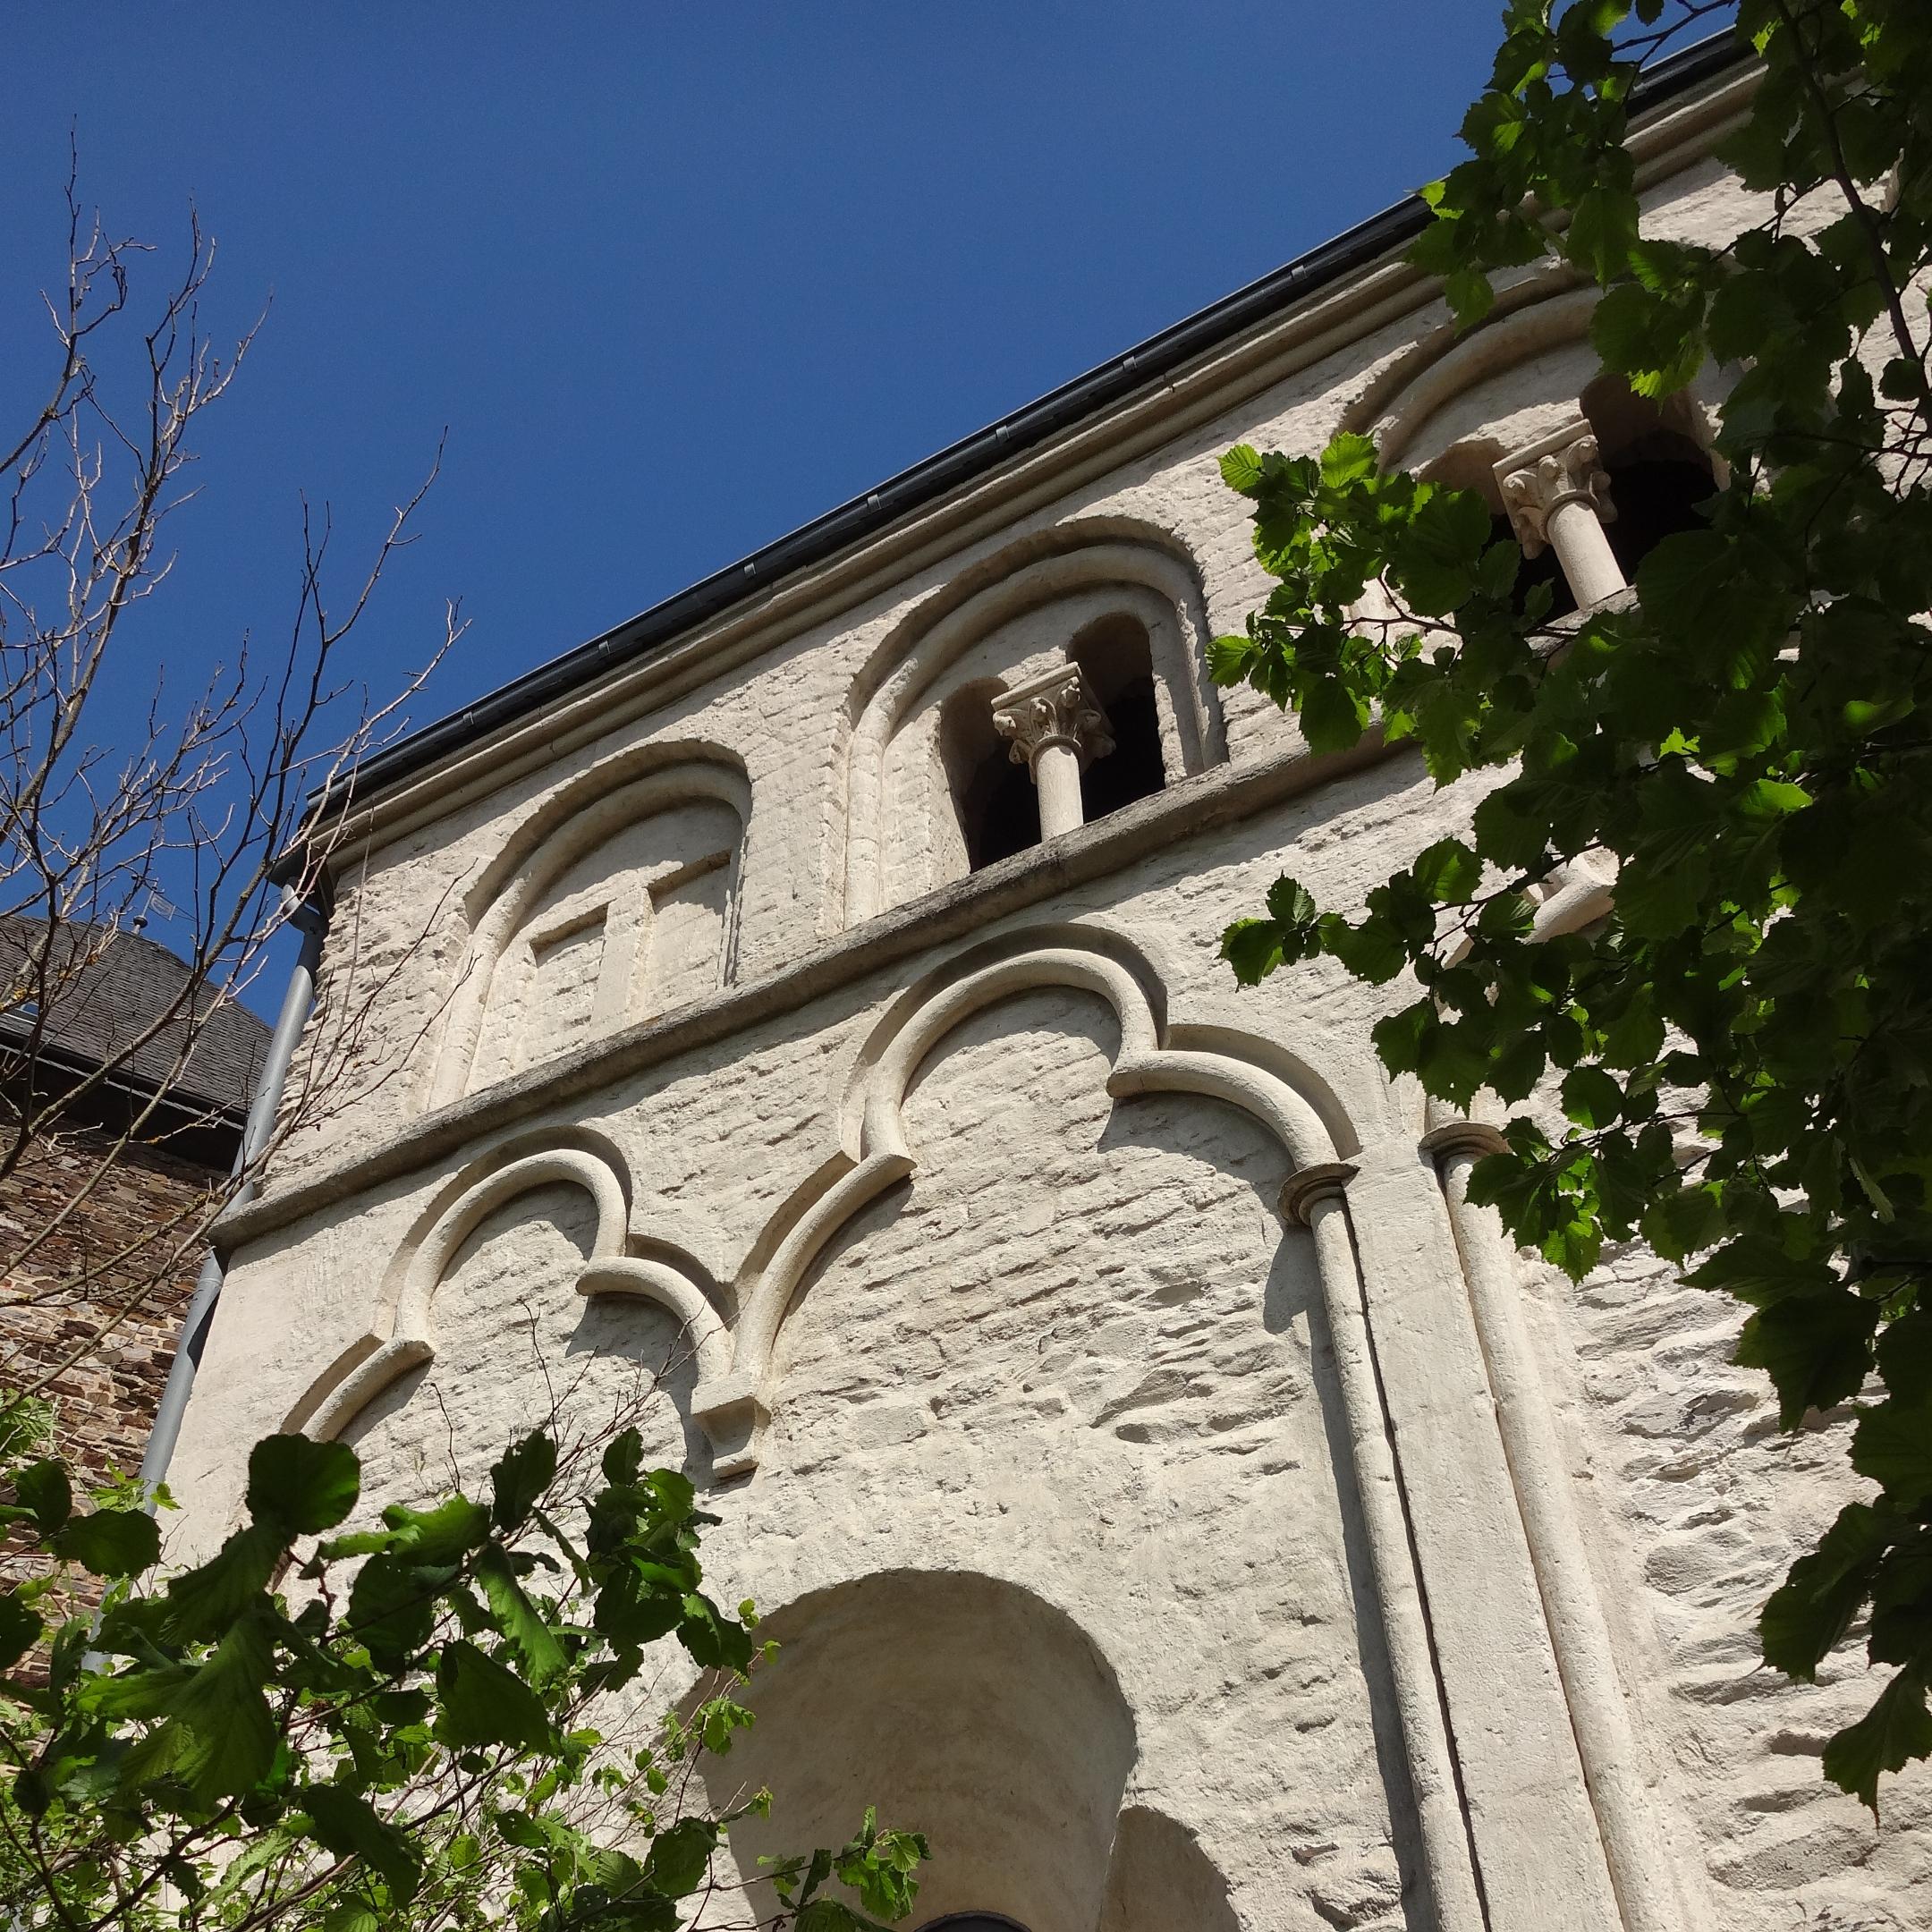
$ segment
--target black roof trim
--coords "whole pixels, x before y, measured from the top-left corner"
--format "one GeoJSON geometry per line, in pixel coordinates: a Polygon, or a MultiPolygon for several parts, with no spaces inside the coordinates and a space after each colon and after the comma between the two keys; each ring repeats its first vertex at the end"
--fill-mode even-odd
{"type": "MultiPolygon", "coordinates": [[[[659,648],[792,572],[815,564],[1106,406],[1158,381],[1190,360],[1411,241],[1428,223],[1427,205],[1412,195],[1104,363],[631,618],[367,758],[354,775],[354,792],[366,796],[488,734],[507,722],[659,648]]],[[[1641,77],[1631,96],[1632,110],[1653,106],[1751,58],[1729,33],[1719,33],[1674,55],[1641,77]]],[[[319,790],[310,800],[311,814],[321,811],[326,797],[319,790]]]]}

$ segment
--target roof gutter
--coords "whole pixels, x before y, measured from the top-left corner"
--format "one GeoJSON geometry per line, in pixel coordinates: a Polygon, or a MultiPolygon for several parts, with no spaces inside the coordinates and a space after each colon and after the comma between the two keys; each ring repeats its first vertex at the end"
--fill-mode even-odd
{"type": "MultiPolygon", "coordinates": [[[[367,758],[341,787],[319,789],[309,798],[309,821],[381,791],[541,706],[660,648],[786,576],[818,564],[1105,408],[1144,388],[1310,294],[1405,246],[1428,225],[1431,212],[1419,196],[1411,196],[1273,272],[1147,339],[1126,352],[606,631],[367,758]]],[[[1750,64],[1751,53],[1726,31],[1688,47],[1644,75],[1631,92],[1631,113],[1651,108],[1721,73],[1750,64]]],[[[292,850],[281,863],[291,877],[299,861],[292,850]]]]}

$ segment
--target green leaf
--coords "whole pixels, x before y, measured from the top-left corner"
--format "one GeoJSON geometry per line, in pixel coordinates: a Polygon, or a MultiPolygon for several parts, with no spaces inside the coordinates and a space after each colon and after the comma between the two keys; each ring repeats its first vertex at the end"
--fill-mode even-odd
{"type": "Polygon", "coordinates": [[[1824,1260],[1791,1256],[1779,1241],[1762,1234],[1745,1234],[1731,1241],[1688,1277],[1694,1286],[1722,1290],[1750,1303],[1763,1305],[1793,1295],[1819,1295],[1832,1290],[1838,1278],[1824,1260]]]}
{"type": "Polygon", "coordinates": [[[1932,1711],[1928,1708],[1926,1678],[1920,1670],[1906,1669],[1894,1677],[1863,1719],[1835,1734],[1827,1744],[1823,1758],[1824,1773],[1842,1789],[1860,1799],[1877,1816],[1877,1783],[1882,1773],[1899,1771],[1910,1761],[1932,1756],[1932,1711]]]}
{"type": "Polygon", "coordinates": [[[445,1645],[435,1679],[439,1708],[435,1725],[436,1738],[452,1749],[499,1744],[520,1745],[537,1750],[553,1750],[558,1741],[545,1705],[527,1683],[465,1639],[445,1645]]]}
{"type": "Polygon", "coordinates": [[[168,1580],[166,1633],[177,1640],[214,1640],[265,1591],[287,1546],[278,1529],[258,1524],[233,1532],[213,1558],[168,1580]]]}
{"type": "Polygon", "coordinates": [[[659,1833],[654,1840],[644,1867],[645,1882],[657,1891],[674,1899],[687,1896],[703,1884],[720,1836],[720,1827],[713,1820],[693,1817],[682,1818],[659,1833]]]}
{"type": "Polygon", "coordinates": [[[422,1568],[386,1552],[371,1557],[358,1572],[351,1593],[347,1620],[347,1631],[368,1648],[379,1663],[398,1670],[414,1662],[416,1653],[430,1642],[437,1606],[435,1569],[426,1576],[422,1568]]]}
{"type": "Polygon", "coordinates": [[[157,1698],[167,1721],[120,1764],[122,1790],[139,1791],[151,1775],[167,1770],[185,1777],[199,1797],[208,1801],[247,1792],[267,1774],[275,1758],[279,1735],[263,1692],[273,1666],[273,1649],[265,1619],[250,1614],[231,1628],[202,1665],[183,1674],[155,1672],[114,1678],[101,1695],[102,1708],[139,1708],[157,1698]],[[144,1687],[143,1676],[159,1681],[144,1687]]]}
{"type": "Polygon", "coordinates": [[[607,1482],[615,1485],[626,1486],[637,1484],[642,1470],[642,1445],[640,1434],[634,1427],[620,1433],[606,1447],[601,1459],[601,1470],[607,1482]]]}
{"type": "Polygon", "coordinates": [[[1892,1398],[1864,1412],[1854,1433],[1852,1461],[1858,1472],[1880,1484],[1894,1506],[1912,1511],[1932,1496],[1932,1402],[1909,1403],[1892,1398]]]}
{"type": "Polygon", "coordinates": [[[66,1471],[57,1461],[44,1458],[18,1471],[13,1479],[20,1504],[31,1512],[42,1538],[52,1537],[65,1523],[72,1509],[72,1491],[66,1471]]]}
{"type": "Polygon", "coordinates": [[[1623,1099],[1622,1089],[1612,1076],[1598,1067],[1585,1066],[1573,1069],[1563,1080],[1560,1094],[1565,1115],[1586,1129],[1599,1129],[1612,1126],[1621,1114],[1623,1099]]]}
{"type": "Polygon", "coordinates": [[[363,1796],[343,1784],[309,1784],[297,1794],[316,1841],[338,1858],[357,1859],[384,1880],[394,1904],[407,1904],[419,1889],[422,1875],[422,1863],[408,1834],[378,1815],[363,1796]]]}
{"type": "Polygon", "coordinates": [[[1488,275],[1479,268],[1463,267],[1453,270],[1444,277],[1444,293],[1458,327],[1467,329],[1483,318],[1495,305],[1495,292],[1488,275]]]}
{"type": "Polygon", "coordinates": [[[1611,288],[1600,301],[1592,318],[1591,340],[1606,365],[1625,377],[1634,393],[1646,397],[1662,397],[1683,387],[1694,378],[1704,360],[1701,304],[1674,300],[1631,282],[1611,288]]]}
{"type": "Polygon", "coordinates": [[[1746,1323],[1733,1359],[1741,1365],[1766,1368],[1779,1394],[1781,1427],[1795,1428],[1811,1409],[1826,1409],[1855,1394],[1869,1372],[1872,1360],[1871,1338],[1878,1318],[1877,1308],[1847,1293],[1788,1296],[1758,1311],[1746,1323]]]}
{"type": "Polygon", "coordinates": [[[1220,955],[1231,964],[1241,985],[1256,986],[1284,962],[1281,927],[1272,919],[1243,919],[1229,926],[1222,935],[1220,955]]]}
{"type": "Polygon", "coordinates": [[[874,1922],[861,1917],[848,1906],[833,1898],[820,1897],[809,1902],[792,1921],[793,1932],[879,1932],[874,1922]]]}
{"type": "Polygon", "coordinates": [[[132,1576],[148,1568],[159,1558],[160,1533],[154,1519],[140,1510],[101,1510],[69,1521],[56,1535],[48,1539],[48,1546],[57,1556],[77,1563],[94,1574],[108,1578],[132,1576]]]}
{"type": "Polygon", "coordinates": [[[1736,795],[1735,808],[1745,819],[1762,824],[1805,808],[1812,802],[1810,795],[1797,784],[1758,778],[1736,795]]]}
{"type": "Polygon", "coordinates": [[[1462,904],[1473,899],[1480,886],[1483,869],[1481,860],[1474,851],[1459,838],[1447,837],[1428,847],[1415,860],[1411,871],[1430,900],[1442,904],[1462,904]]]}
{"type": "Polygon", "coordinates": [[[1847,1504],[1815,1549],[1794,1563],[1785,1583],[1770,1597],[1760,1618],[1759,1631],[1767,1661],[1793,1679],[1814,1682],[1818,1665],[1842,1638],[1865,1601],[1891,1535],[1885,1520],[1866,1504],[1847,1504]]]}
{"type": "Polygon", "coordinates": [[[519,1529],[528,1521],[530,1512],[555,1478],[557,1457],[555,1440],[539,1429],[515,1441],[491,1470],[493,1499],[492,1519],[498,1530],[508,1533],[519,1529]]]}
{"type": "Polygon", "coordinates": [[[1245,495],[1251,495],[1262,479],[1263,471],[1260,455],[1250,445],[1240,444],[1226,451],[1220,460],[1220,475],[1230,488],[1245,495]]]}
{"type": "Polygon", "coordinates": [[[1284,876],[1278,878],[1268,890],[1266,902],[1270,917],[1285,928],[1301,930],[1311,925],[1317,916],[1317,906],[1312,895],[1292,878],[1284,876]]]}
{"type": "Polygon", "coordinates": [[[1373,914],[1353,928],[1337,915],[1330,914],[1324,917],[1320,928],[1323,948],[1339,960],[1354,975],[1372,984],[1383,984],[1397,976],[1408,962],[1408,953],[1398,930],[1389,919],[1373,914]]]}
{"type": "Polygon", "coordinates": [[[1599,186],[1587,191],[1577,202],[1564,244],[1569,260],[1599,283],[1607,284],[1625,271],[1639,234],[1639,209],[1636,195],[1628,190],[1599,186]]]}
{"type": "Polygon", "coordinates": [[[285,1542],[299,1535],[318,1533],[340,1522],[353,1507],[360,1495],[360,1462],[352,1448],[337,1441],[318,1441],[301,1434],[274,1435],[258,1442],[250,1454],[247,1500],[250,1514],[258,1522],[281,1531],[285,1542]]]}
{"type": "Polygon", "coordinates": [[[1342,431],[1334,437],[1322,455],[1320,468],[1323,483],[1333,490],[1374,477],[1378,468],[1377,452],[1372,438],[1357,433],[1342,431]]]}
{"type": "Polygon", "coordinates": [[[1359,742],[1367,723],[1367,710],[1344,685],[1334,679],[1325,679],[1308,689],[1297,711],[1308,743],[1318,753],[1349,750],[1359,742]]]}
{"type": "Polygon", "coordinates": [[[1648,1209],[1640,1225],[1644,1239],[1667,1258],[1678,1260],[1711,1245],[1723,1237],[1725,1224],[1718,1190],[1707,1185],[1686,1188],[1648,1209]]]}
{"type": "Polygon", "coordinates": [[[533,1684],[541,1687],[561,1674],[567,1661],[557,1637],[531,1602],[513,1571],[501,1546],[491,1544],[479,1554],[473,1570],[477,1582],[496,1619],[498,1628],[515,1648],[533,1684]]]}
{"type": "Polygon", "coordinates": [[[11,1669],[39,1640],[45,1629],[44,1622],[35,1610],[22,1598],[18,1590],[11,1590],[0,1597],[0,1670],[11,1669]]]}
{"type": "Polygon", "coordinates": [[[483,1506],[459,1495],[446,1499],[428,1512],[418,1512],[400,1504],[388,1505],[381,1516],[392,1532],[388,1546],[394,1555],[419,1563],[436,1564],[454,1563],[488,1538],[491,1513],[483,1506]]]}
{"type": "Polygon", "coordinates": [[[1932,1403],[1932,1306],[1922,1306],[1890,1322],[1877,1343],[1877,1368],[1890,1393],[1909,1403],[1932,1403]]]}

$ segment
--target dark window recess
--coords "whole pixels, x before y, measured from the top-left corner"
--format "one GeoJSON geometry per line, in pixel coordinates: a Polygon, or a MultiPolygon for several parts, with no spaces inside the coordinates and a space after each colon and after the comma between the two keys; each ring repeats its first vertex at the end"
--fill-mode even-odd
{"type": "MultiPolygon", "coordinates": [[[[1511,597],[1512,606],[1520,616],[1526,609],[1528,599],[1536,586],[1547,583],[1555,595],[1545,622],[1574,612],[1576,604],[1553,548],[1546,547],[1534,558],[1521,558],[1511,597]]],[[[1508,515],[1497,514],[1492,521],[1492,542],[1518,543],[1508,515]]]]}
{"type": "Polygon", "coordinates": [[[971,773],[958,801],[970,869],[977,870],[1040,843],[1041,833],[1037,791],[1026,765],[1014,763],[1004,741],[983,756],[971,773]]]}
{"type": "Polygon", "coordinates": [[[1699,507],[1712,497],[1716,489],[1708,468],[1703,462],[1663,455],[1611,464],[1611,498],[1618,514],[1606,529],[1609,542],[1626,579],[1634,581],[1640,564],[1667,536],[1706,527],[1707,520],[1699,507]]]}
{"type": "Polygon", "coordinates": [[[1089,823],[1136,801],[1160,792],[1165,783],[1153,681],[1150,676],[1131,680],[1107,699],[1106,708],[1114,747],[1113,752],[1090,763],[1081,777],[1082,815],[1089,823]]]}

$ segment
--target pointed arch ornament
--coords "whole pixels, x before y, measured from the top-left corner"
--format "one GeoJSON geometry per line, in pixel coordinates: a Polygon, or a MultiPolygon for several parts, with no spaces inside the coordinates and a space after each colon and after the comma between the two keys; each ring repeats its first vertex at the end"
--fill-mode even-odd
{"type": "Polygon", "coordinates": [[[431,1199],[399,1247],[386,1274],[379,1305],[389,1312],[318,1374],[289,1413],[283,1426],[322,1440],[336,1438],[375,1399],[403,1376],[436,1359],[435,1302],[443,1280],[462,1246],[491,1213],[535,1191],[556,1185],[573,1186],[588,1195],[596,1214],[596,1233],[576,1284],[580,1295],[627,1294],[655,1301],[674,1316],[684,1329],[700,1377],[723,1372],[730,1361],[730,1342],[696,1263],[669,1243],[656,1243],[657,1253],[633,1254],[628,1228],[630,1191],[621,1157],[599,1137],[578,1134],[575,1145],[543,1144],[537,1137],[524,1136],[469,1163],[431,1199]]]}

